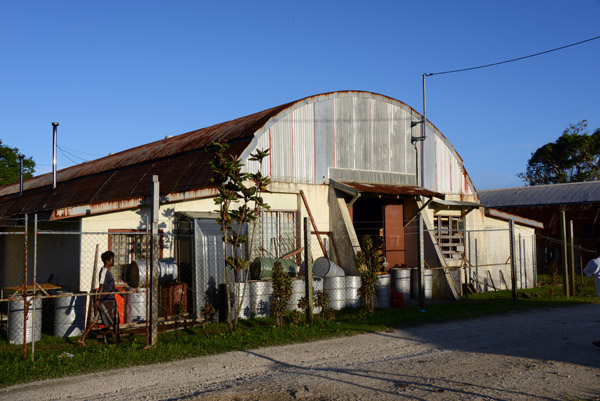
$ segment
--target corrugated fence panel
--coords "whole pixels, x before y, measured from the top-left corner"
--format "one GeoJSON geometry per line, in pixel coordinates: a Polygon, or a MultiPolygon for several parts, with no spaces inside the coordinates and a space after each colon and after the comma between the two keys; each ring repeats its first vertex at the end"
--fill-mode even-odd
{"type": "Polygon", "coordinates": [[[328,168],[334,165],[334,113],[334,101],[331,99],[315,103],[315,155],[316,183],[328,182],[329,175],[328,168]]]}
{"type": "Polygon", "coordinates": [[[293,111],[293,130],[294,134],[293,138],[294,156],[293,154],[294,170],[294,175],[297,182],[311,183],[314,182],[315,165],[314,152],[315,148],[314,121],[314,107],[312,103],[301,107],[293,111]]]}

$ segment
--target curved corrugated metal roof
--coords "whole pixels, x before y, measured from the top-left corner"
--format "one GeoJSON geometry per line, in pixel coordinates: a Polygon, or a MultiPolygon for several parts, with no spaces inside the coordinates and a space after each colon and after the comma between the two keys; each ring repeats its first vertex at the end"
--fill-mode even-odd
{"type": "MultiPolygon", "coordinates": [[[[152,175],[159,175],[161,194],[183,194],[209,188],[211,171],[207,163],[214,155],[204,150],[212,140],[231,144],[230,153],[239,156],[244,152],[254,138],[255,133],[271,121],[280,117],[283,112],[302,103],[319,97],[360,95],[384,98],[397,103],[405,104],[389,97],[368,92],[352,91],[344,91],[312,96],[265,110],[257,113],[212,126],[143,145],[95,160],[57,171],[57,188],[52,190],[52,173],[37,176],[25,181],[23,196],[19,197],[19,184],[13,184],[0,188],[0,217],[11,217],[23,214],[107,203],[147,198],[151,192],[152,175]]],[[[415,115],[420,115],[407,105],[415,115]]],[[[446,138],[441,136],[450,145],[446,138]]],[[[462,162],[457,153],[458,160],[462,162]]]]}
{"type": "Polygon", "coordinates": [[[543,185],[493,190],[478,191],[481,203],[487,207],[493,208],[515,206],[531,206],[600,202],[600,182],[596,181],[587,182],[543,185]]]}

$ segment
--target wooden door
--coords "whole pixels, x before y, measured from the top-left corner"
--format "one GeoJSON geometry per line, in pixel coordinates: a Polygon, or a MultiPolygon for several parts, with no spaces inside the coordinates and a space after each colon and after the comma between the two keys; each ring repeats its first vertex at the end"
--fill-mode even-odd
{"type": "Polygon", "coordinates": [[[404,222],[403,203],[394,203],[392,204],[384,204],[384,232],[385,256],[389,268],[405,264],[405,237],[404,222]]]}

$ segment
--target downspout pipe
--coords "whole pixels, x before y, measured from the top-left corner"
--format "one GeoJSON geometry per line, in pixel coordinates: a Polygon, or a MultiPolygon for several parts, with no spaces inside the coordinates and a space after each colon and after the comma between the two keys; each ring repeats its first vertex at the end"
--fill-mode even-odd
{"type": "Polygon", "coordinates": [[[57,128],[60,124],[57,122],[52,122],[53,130],[53,160],[52,164],[53,174],[53,189],[56,189],[57,183],[57,159],[56,155],[57,143],[57,128]]]}

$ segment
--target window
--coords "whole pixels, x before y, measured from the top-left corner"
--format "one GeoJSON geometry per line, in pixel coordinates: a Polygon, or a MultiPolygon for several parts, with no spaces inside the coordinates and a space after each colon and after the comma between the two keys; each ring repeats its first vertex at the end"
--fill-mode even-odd
{"type": "MultiPolygon", "coordinates": [[[[110,230],[108,249],[115,253],[113,271],[113,275],[117,280],[122,279],[122,274],[125,270],[125,266],[130,264],[134,261],[145,261],[150,255],[150,235],[144,230],[110,230]]],[[[159,257],[163,258],[163,235],[161,231],[159,242],[160,253],[159,257]]]]}
{"type": "Polygon", "coordinates": [[[257,257],[280,257],[290,252],[294,251],[297,247],[297,240],[296,211],[263,211],[254,225],[250,233],[249,242],[251,244],[250,261],[257,257]]]}
{"type": "Polygon", "coordinates": [[[464,252],[464,222],[462,217],[458,216],[453,216],[435,215],[435,224],[436,236],[442,253],[446,259],[462,259],[464,252]]]}

